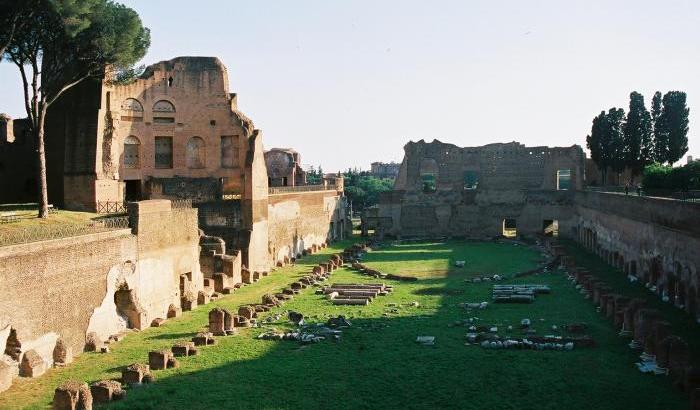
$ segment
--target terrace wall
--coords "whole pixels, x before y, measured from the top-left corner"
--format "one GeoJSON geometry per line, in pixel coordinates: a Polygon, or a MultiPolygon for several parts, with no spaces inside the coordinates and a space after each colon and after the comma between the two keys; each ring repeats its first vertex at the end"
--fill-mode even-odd
{"type": "Polygon", "coordinates": [[[171,209],[169,201],[158,200],[135,203],[130,210],[131,228],[32,243],[0,247],[0,353],[4,351],[12,329],[21,343],[22,353],[34,348],[50,367],[53,363],[53,350],[57,340],[61,337],[77,355],[85,346],[87,333],[93,332],[103,341],[128,327],[147,328],[155,317],[166,318],[170,304],[180,307],[181,289],[195,293],[204,286],[199,266],[199,251],[196,209],[171,209]],[[129,291],[139,320],[118,309],[114,296],[118,290],[129,291]]]}
{"type": "Polygon", "coordinates": [[[661,297],[696,317],[700,318],[698,292],[700,288],[700,204],[675,200],[598,192],[578,191],[575,195],[575,205],[577,217],[576,237],[579,242],[628,274],[638,278],[661,297]]]}
{"type": "Polygon", "coordinates": [[[325,242],[344,238],[350,221],[346,221],[344,198],[337,191],[326,190],[322,191],[292,192],[268,195],[269,247],[270,254],[274,263],[284,261],[285,257],[290,258],[296,257],[314,245],[318,246],[325,242]]]}

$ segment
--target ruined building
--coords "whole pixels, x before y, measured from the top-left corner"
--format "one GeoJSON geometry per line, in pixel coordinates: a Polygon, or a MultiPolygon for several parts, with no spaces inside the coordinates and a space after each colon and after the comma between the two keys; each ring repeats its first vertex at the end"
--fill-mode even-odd
{"type": "Polygon", "coordinates": [[[368,222],[388,234],[406,237],[413,236],[440,236],[487,237],[503,234],[518,233],[534,234],[575,224],[572,208],[572,191],[582,188],[583,178],[584,152],[577,146],[564,148],[526,147],[516,142],[464,148],[437,141],[430,142],[410,142],[404,147],[405,155],[393,191],[382,196],[376,214],[368,222]]]}
{"type": "Polygon", "coordinates": [[[297,186],[306,185],[306,173],[301,166],[301,158],[298,152],[289,148],[272,148],[264,153],[268,176],[268,184],[270,187],[291,186],[297,186]]]}
{"type": "Polygon", "coordinates": [[[367,210],[363,217],[363,230],[375,229],[377,233],[400,237],[450,237],[489,238],[499,236],[519,236],[558,235],[576,240],[628,275],[633,280],[641,281],[661,298],[700,320],[700,203],[586,190],[587,180],[584,151],[579,147],[526,147],[516,142],[463,148],[435,140],[429,144],[424,141],[410,142],[404,147],[405,155],[393,190],[382,195],[377,207],[367,210]]]}
{"type": "Polygon", "coordinates": [[[400,164],[392,161],[388,163],[380,162],[375,162],[371,163],[371,172],[372,176],[379,178],[387,178],[394,179],[398,176],[400,168],[400,164]]]}
{"type": "MultiPolygon", "coordinates": [[[[46,147],[49,201],[60,208],[98,212],[119,209],[125,201],[149,199],[191,199],[199,210],[199,226],[208,234],[224,237],[229,251],[242,250],[244,266],[257,271],[266,271],[282,257],[291,258],[310,246],[341,237],[345,231],[345,203],[341,182],[330,180],[321,188],[303,196],[303,202],[311,206],[303,208],[292,190],[276,192],[271,199],[268,183],[293,187],[305,184],[305,175],[299,165],[299,154],[291,149],[264,151],[261,131],[237,108],[237,95],[230,92],[226,67],[215,57],[179,57],[149,66],[142,75],[128,83],[117,83],[109,79],[86,81],[68,91],[48,112],[46,128],[46,147]],[[274,165],[274,174],[268,178],[266,156],[274,165]]],[[[25,164],[12,170],[13,187],[0,193],[0,202],[24,201],[35,192],[33,141],[6,137],[0,145],[0,164],[21,162],[25,164]]],[[[16,134],[10,120],[4,117],[0,123],[5,135],[16,134]]]]}
{"type": "MultiPolygon", "coordinates": [[[[36,377],[55,364],[64,364],[83,349],[94,350],[128,329],[142,329],[206,302],[215,294],[228,293],[309,252],[317,251],[329,241],[343,239],[351,225],[347,220],[342,176],[325,178],[323,185],[308,186],[298,163],[299,155],[291,149],[278,152],[290,160],[280,177],[289,178],[287,186],[270,187],[261,132],[238,109],[236,95],[229,92],[227,71],[218,59],[207,57],[181,57],[151,65],[137,80],[121,85],[105,79],[84,82],[65,94],[48,112],[46,128],[46,151],[49,200],[56,208],[107,213],[128,211],[128,215],[93,222],[82,231],[55,239],[0,246],[0,355],[0,391],[7,388],[18,371],[21,376],[36,377]]],[[[0,115],[0,201],[10,203],[36,200],[34,140],[27,135],[25,122],[0,115]]]]}

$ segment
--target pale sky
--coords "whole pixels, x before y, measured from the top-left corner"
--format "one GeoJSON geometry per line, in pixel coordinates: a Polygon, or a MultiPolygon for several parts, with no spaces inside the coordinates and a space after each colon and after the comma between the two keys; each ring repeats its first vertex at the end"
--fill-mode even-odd
{"type": "MultiPolygon", "coordinates": [[[[357,166],[366,170],[373,161],[401,161],[405,142],[436,139],[466,147],[515,140],[528,145],[570,146],[575,143],[583,146],[594,115],[613,106],[627,108],[630,91],[643,92],[648,107],[654,91],[681,90],[687,92],[690,111],[689,154],[700,158],[700,136],[696,123],[700,106],[700,0],[463,1],[322,1],[131,0],[122,2],[136,10],[152,33],[152,45],[142,63],[148,64],[182,55],[218,56],[229,69],[231,92],[238,92],[239,106],[263,132],[264,147],[293,147],[301,153],[304,166],[321,164],[326,172],[357,166]]],[[[0,110],[16,118],[24,116],[18,71],[5,61],[0,64],[0,110]]]]}

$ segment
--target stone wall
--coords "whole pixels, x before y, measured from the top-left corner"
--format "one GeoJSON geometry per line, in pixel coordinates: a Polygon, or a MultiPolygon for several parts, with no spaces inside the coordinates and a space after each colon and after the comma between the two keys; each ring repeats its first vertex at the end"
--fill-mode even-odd
{"type": "Polygon", "coordinates": [[[700,204],[675,200],[606,193],[579,191],[575,197],[577,220],[575,237],[585,246],[633,277],[637,278],[660,297],[692,315],[700,320],[699,300],[700,281],[700,204]]]}
{"type": "Polygon", "coordinates": [[[53,365],[53,351],[58,339],[62,339],[76,354],[82,351],[91,332],[99,342],[127,328],[145,329],[156,318],[166,318],[171,304],[179,309],[183,291],[197,293],[204,286],[199,264],[199,240],[196,209],[170,209],[170,201],[145,201],[132,205],[130,212],[130,224],[133,228],[47,241],[0,247],[0,351],[5,352],[8,339],[13,345],[16,339],[21,343],[21,354],[33,349],[41,356],[47,367],[53,365]]]}
{"type": "Polygon", "coordinates": [[[270,195],[268,200],[269,246],[269,253],[274,263],[282,262],[297,257],[314,245],[319,246],[326,242],[344,238],[350,222],[346,220],[345,199],[335,191],[311,191],[309,192],[294,192],[270,195]]]}
{"type": "Polygon", "coordinates": [[[381,196],[378,209],[364,225],[378,228],[381,232],[399,236],[455,236],[478,237],[502,235],[506,219],[514,222],[518,234],[534,235],[544,233],[546,225],[555,221],[561,230],[570,230],[574,225],[573,192],[583,187],[583,151],[577,146],[564,148],[526,147],[518,143],[498,144],[462,148],[435,140],[431,142],[410,142],[404,147],[405,156],[392,193],[381,196]],[[558,185],[557,173],[564,170],[570,172],[570,184],[564,189],[558,185]]]}

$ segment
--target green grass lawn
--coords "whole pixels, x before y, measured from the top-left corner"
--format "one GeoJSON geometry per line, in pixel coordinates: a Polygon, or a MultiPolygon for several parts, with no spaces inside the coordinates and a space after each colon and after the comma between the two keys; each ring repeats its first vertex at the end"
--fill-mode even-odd
{"type": "Polygon", "coordinates": [[[48,218],[38,218],[38,204],[0,204],[0,215],[12,214],[16,217],[16,221],[5,223],[0,223],[0,231],[5,232],[11,232],[27,228],[52,227],[50,226],[83,224],[98,218],[105,217],[96,213],[61,210],[57,209],[51,212],[48,218]]]}
{"type": "MultiPolygon", "coordinates": [[[[504,283],[546,283],[554,290],[530,305],[491,305],[485,310],[468,312],[457,304],[490,300],[491,283],[467,283],[463,279],[482,274],[508,275],[537,266],[543,256],[529,247],[492,243],[452,242],[445,244],[416,244],[385,247],[368,253],[364,263],[387,273],[419,276],[416,282],[383,281],[394,286],[394,293],[375,299],[368,307],[335,306],[309,289],[269,315],[289,309],[302,312],[313,321],[323,321],[330,315],[345,314],[353,323],[338,342],[330,340],[304,346],[292,341],[266,341],[253,338],[267,328],[286,329],[291,327],[284,321],[259,329],[245,329],[235,336],[217,338],[217,345],[202,348],[199,356],[180,359],[180,368],[155,372],[156,382],[149,386],[129,390],[126,400],[108,406],[117,409],[202,409],[225,408],[256,409],[452,408],[461,409],[676,409],[688,407],[686,399],[672,388],[669,379],[640,374],[634,366],[636,356],[616,332],[572,286],[562,273],[543,274],[508,280],[504,283]],[[483,350],[480,346],[465,346],[466,326],[451,326],[455,321],[477,316],[481,324],[498,325],[501,335],[520,336],[520,330],[506,331],[508,324],[517,329],[521,319],[530,318],[539,334],[552,334],[551,326],[584,321],[599,347],[568,352],[544,351],[483,350]],[[417,335],[436,336],[436,346],[424,346],[414,343],[417,335]],[[467,260],[465,268],[452,268],[454,260],[467,260]]],[[[38,380],[21,380],[0,396],[0,408],[26,407],[44,408],[50,405],[54,387],[66,379],[94,380],[119,376],[121,367],[137,361],[146,362],[148,350],[167,348],[176,340],[188,338],[207,324],[207,313],[214,305],[234,309],[240,305],[259,301],[262,294],[280,289],[310,269],[310,265],[328,257],[319,254],[303,258],[296,266],[283,268],[215,303],[184,314],[159,328],[152,328],[128,336],[108,354],[84,353],[66,369],[54,369],[38,380]]],[[[378,282],[346,269],[335,271],[329,282],[378,282]]],[[[327,254],[348,244],[342,243],[323,251],[327,254]]]]}

